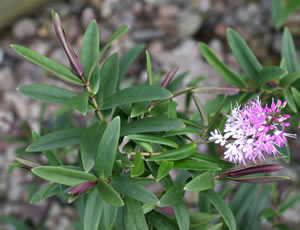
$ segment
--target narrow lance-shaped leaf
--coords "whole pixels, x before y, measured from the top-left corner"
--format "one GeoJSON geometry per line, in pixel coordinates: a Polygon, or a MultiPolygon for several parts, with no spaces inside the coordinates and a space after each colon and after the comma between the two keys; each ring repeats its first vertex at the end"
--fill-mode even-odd
{"type": "Polygon", "coordinates": [[[190,224],[189,218],[188,211],[185,205],[183,200],[180,201],[180,202],[173,206],[173,207],[175,214],[178,225],[180,230],[189,230],[190,224]]]}
{"type": "Polygon", "coordinates": [[[86,115],[88,108],[89,93],[88,92],[84,92],[71,98],[71,102],[72,108],[80,112],[81,114],[86,115]]]}
{"type": "Polygon", "coordinates": [[[112,188],[110,184],[108,184],[104,181],[101,179],[99,179],[97,184],[98,190],[101,196],[105,201],[114,206],[123,206],[124,204],[123,200],[122,199],[118,193],[112,188]]]}
{"type": "Polygon", "coordinates": [[[152,76],[152,69],[151,58],[149,53],[146,49],[146,61],[147,67],[148,81],[149,85],[152,85],[153,81],[152,76]]]}
{"type": "Polygon", "coordinates": [[[178,147],[177,143],[170,139],[164,138],[157,136],[149,134],[131,134],[133,135],[128,135],[127,138],[131,140],[135,140],[144,141],[152,143],[155,143],[168,146],[175,148],[179,148],[178,147]]]}
{"type": "Polygon", "coordinates": [[[34,84],[30,85],[24,85],[16,89],[24,95],[28,96],[41,101],[56,104],[68,106],[71,106],[70,101],[72,97],[76,96],[76,93],[73,92],[65,89],[56,87],[54,86],[38,84],[34,84]]]}
{"type": "Polygon", "coordinates": [[[142,158],[141,153],[137,153],[134,160],[134,166],[131,170],[131,176],[134,177],[142,175],[144,172],[144,162],[142,158]]]}
{"type": "Polygon", "coordinates": [[[255,84],[258,79],[258,75],[262,68],[261,64],[259,62],[247,44],[241,36],[236,32],[232,29],[229,28],[227,31],[227,39],[230,47],[235,57],[241,66],[242,70],[246,73],[247,77],[253,81],[255,84]]]}
{"type": "Polygon", "coordinates": [[[283,91],[283,95],[285,99],[287,102],[288,107],[295,113],[297,113],[297,107],[291,94],[289,90],[288,89],[284,89],[283,91]]]}
{"type": "Polygon", "coordinates": [[[126,229],[135,230],[147,230],[149,229],[143,212],[140,202],[134,199],[127,197],[126,198],[125,202],[124,219],[126,229]]]}
{"type": "Polygon", "coordinates": [[[282,55],[283,56],[285,61],[286,61],[287,68],[289,73],[297,72],[300,69],[298,60],[295,47],[292,36],[288,28],[285,28],[284,31],[281,45],[282,55]]]}
{"type": "Polygon", "coordinates": [[[172,169],[174,164],[173,162],[166,161],[162,161],[160,165],[157,173],[156,180],[157,181],[159,181],[166,176],[167,176],[172,169]]]}
{"type": "Polygon", "coordinates": [[[279,78],[283,76],[287,73],[286,70],[283,69],[279,67],[275,66],[268,66],[266,67],[265,67],[259,72],[258,77],[256,81],[256,85],[259,86],[261,86],[270,81],[276,78],[279,78]]]}
{"type": "Polygon", "coordinates": [[[166,191],[166,193],[161,197],[159,205],[161,207],[171,206],[176,204],[180,202],[183,199],[185,191],[183,189],[183,185],[181,184],[176,184],[174,185],[166,191]]]}
{"type": "Polygon", "coordinates": [[[215,184],[212,173],[209,171],[208,171],[201,174],[194,178],[184,187],[185,190],[190,191],[201,191],[213,188],[215,184]]]}
{"type": "Polygon", "coordinates": [[[36,175],[46,180],[47,180],[60,184],[62,184],[70,186],[75,186],[82,183],[90,181],[94,181],[98,179],[92,174],[79,171],[76,170],[53,166],[41,166],[32,169],[32,172],[36,175]]]}
{"type": "Polygon", "coordinates": [[[116,155],[120,133],[120,119],[121,118],[117,117],[113,119],[104,132],[100,142],[97,154],[96,165],[96,170],[98,175],[102,177],[107,178],[109,177],[112,171],[116,156],[116,155]]]}
{"type": "Polygon", "coordinates": [[[201,53],[205,58],[208,62],[210,64],[215,68],[217,72],[219,72],[226,81],[232,85],[234,85],[242,88],[247,87],[247,85],[243,79],[239,76],[233,72],[223,63],[219,60],[213,52],[206,44],[202,43],[199,44],[201,52],[201,53]]]}
{"type": "Polygon", "coordinates": [[[80,79],[79,77],[74,74],[71,70],[63,65],[56,62],[29,49],[18,45],[12,45],[11,47],[19,54],[30,61],[53,73],[58,77],[64,80],[77,85],[84,85],[84,84],[80,79]]]}
{"type": "Polygon", "coordinates": [[[202,191],[201,194],[202,194],[212,203],[223,218],[226,224],[230,230],[236,230],[237,228],[235,219],[231,210],[226,203],[220,196],[219,194],[212,190],[208,190],[206,191],[202,191]]]}
{"type": "Polygon", "coordinates": [[[58,14],[54,11],[52,11],[52,17],[56,34],[69,60],[73,72],[79,76],[83,76],[84,70],[83,66],[79,59],[75,53],[69,42],[63,29],[61,24],[61,20],[58,14]]]}
{"type": "Polygon", "coordinates": [[[105,210],[102,214],[100,220],[98,230],[110,230],[112,229],[114,224],[115,224],[115,219],[116,221],[117,214],[119,207],[108,204],[110,203],[104,202],[104,205],[103,210],[105,210]]]}
{"type": "Polygon", "coordinates": [[[201,114],[203,122],[203,123],[206,127],[208,124],[208,119],[205,111],[203,107],[203,106],[200,101],[196,96],[192,94],[192,97],[199,113],[201,114]]]}
{"type": "Polygon", "coordinates": [[[63,191],[61,187],[62,187],[61,185],[53,183],[51,183],[45,186],[34,194],[31,198],[30,200],[30,204],[33,204],[38,202],[42,202],[42,201],[51,197],[57,194],[58,193],[63,191]]]}

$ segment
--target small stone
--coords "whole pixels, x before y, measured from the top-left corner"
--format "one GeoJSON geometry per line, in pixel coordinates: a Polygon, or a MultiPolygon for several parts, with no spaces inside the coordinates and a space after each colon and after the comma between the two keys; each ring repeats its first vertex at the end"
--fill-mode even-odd
{"type": "Polygon", "coordinates": [[[28,47],[29,48],[38,53],[44,56],[46,56],[50,49],[50,45],[49,42],[44,41],[42,40],[38,40],[34,39],[28,47]]]}
{"type": "Polygon", "coordinates": [[[69,63],[65,53],[63,49],[62,48],[58,48],[56,49],[51,53],[50,58],[57,62],[66,66],[69,66],[69,63]]]}
{"type": "Polygon", "coordinates": [[[5,67],[1,69],[0,70],[0,83],[1,81],[0,88],[0,92],[2,91],[6,91],[10,90],[14,87],[15,83],[14,78],[15,78],[12,70],[10,67],[5,67]]]}
{"type": "Polygon", "coordinates": [[[211,0],[198,0],[198,7],[197,7],[201,13],[205,13],[208,12],[211,7],[211,0]]]}
{"type": "Polygon", "coordinates": [[[198,12],[189,10],[185,10],[180,13],[177,23],[177,35],[179,39],[183,39],[191,36],[196,33],[197,29],[198,31],[202,23],[202,18],[200,14],[198,12]]]}
{"type": "Polygon", "coordinates": [[[96,16],[93,8],[89,7],[88,7],[84,9],[81,16],[81,22],[84,28],[88,28],[87,27],[92,20],[96,18],[96,16]]]}
{"type": "Polygon", "coordinates": [[[157,39],[162,39],[166,34],[166,32],[162,30],[149,28],[150,29],[138,29],[134,31],[133,30],[131,35],[133,39],[137,42],[145,42],[157,39]]]}
{"type": "Polygon", "coordinates": [[[159,7],[159,16],[165,18],[170,18],[174,17],[173,18],[177,16],[178,15],[180,10],[179,9],[177,5],[173,4],[166,4],[159,7]]]}
{"type": "Polygon", "coordinates": [[[37,30],[37,26],[35,21],[31,19],[27,18],[24,18],[15,23],[12,30],[13,30],[13,34],[16,38],[21,40],[35,35],[37,30]]]}

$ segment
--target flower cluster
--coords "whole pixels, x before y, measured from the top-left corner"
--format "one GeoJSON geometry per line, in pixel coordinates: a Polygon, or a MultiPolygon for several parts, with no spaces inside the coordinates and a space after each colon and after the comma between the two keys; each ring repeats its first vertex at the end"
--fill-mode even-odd
{"type": "Polygon", "coordinates": [[[276,147],[281,147],[285,146],[287,141],[286,137],[291,137],[295,138],[296,134],[285,133],[285,128],[290,125],[286,120],[291,117],[288,115],[281,115],[280,111],[286,106],[287,102],[278,100],[276,105],[274,99],[270,107],[261,105],[261,102],[258,97],[256,100],[251,101],[246,105],[242,107],[239,105],[232,109],[232,115],[229,116],[224,128],[224,135],[221,134],[219,130],[212,131],[209,140],[214,140],[214,141],[227,149],[224,153],[225,159],[229,159],[229,161],[237,163],[237,162],[245,164],[247,160],[253,161],[265,159],[265,155],[272,155],[275,157],[280,153],[276,147]]]}

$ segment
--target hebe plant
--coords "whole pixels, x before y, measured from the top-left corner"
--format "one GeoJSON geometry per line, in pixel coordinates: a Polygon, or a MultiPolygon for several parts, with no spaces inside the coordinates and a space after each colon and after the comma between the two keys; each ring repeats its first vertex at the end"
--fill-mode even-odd
{"type": "MultiPolygon", "coordinates": [[[[77,86],[82,86],[82,93],[77,93],[69,90],[48,85],[38,84],[21,86],[18,90],[23,94],[43,102],[64,106],[56,113],[49,131],[42,125],[40,134],[33,131],[25,152],[16,159],[15,165],[30,170],[35,175],[49,182],[32,195],[30,202],[35,203],[60,194],[67,195],[67,201],[75,203],[78,208],[79,222],[73,226],[78,229],[91,230],[176,229],[184,230],[193,229],[258,229],[261,219],[267,219],[275,228],[282,229],[286,227],[279,222],[278,216],[292,205],[299,199],[299,195],[287,199],[277,188],[276,184],[260,184],[266,182],[274,182],[288,179],[287,177],[265,175],[283,168],[279,165],[266,163],[265,158],[272,160],[274,156],[288,163],[290,157],[285,135],[275,154],[265,155],[260,160],[246,157],[241,161],[228,158],[235,163],[223,160],[213,141],[228,142],[236,138],[234,134],[222,136],[224,125],[226,134],[233,124],[232,117],[227,121],[232,109],[238,120],[237,111],[243,113],[254,104],[268,112],[268,128],[278,124],[290,117],[279,113],[291,114],[290,122],[292,127],[299,126],[300,91],[300,73],[295,48],[289,30],[285,28],[282,41],[282,57],[280,66],[262,66],[245,42],[234,30],[229,29],[227,36],[229,45],[243,71],[241,75],[235,73],[217,58],[213,52],[206,44],[200,43],[200,49],[203,56],[231,86],[227,87],[200,87],[196,84],[203,78],[197,78],[188,84],[188,88],[177,91],[186,74],[179,75],[175,78],[177,67],[171,70],[160,84],[158,75],[152,75],[150,54],[146,51],[148,82],[144,84],[121,89],[120,85],[130,65],[145,47],[141,45],[131,49],[120,61],[117,52],[103,60],[104,55],[114,40],[121,36],[128,30],[128,26],[123,26],[115,32],[103,48],[99,50],[99,35],[97,23],[93,20],[86,30],[79,59],[71,47],[63,30],[58,14],[53,11],[52,15],[56,34],[69,60],[71,69],[22,46],[11,45],[15,51],[32,62],[51,72],[61,79],[77,86]],[[186,94],[186,111],[193,100],[198,110],[192,115],[178,113],[173,98],[186,94]],[[199,202],[195,211],[191,212],[184,202],[185,191],[199,192],[199,202]],[[48,159],[48,165],[41,165],[23,158],[31,153],[42,154],[48,159]],[[75,110],[84,115],[94,113],[95,117],[91,119],[86,119],[80,127],[72,122],[75,110]],[[218,94],[216,99],[203,106],[196,94],[208,92],[218,94]],[[197,153],[197,145],[209,143],[210,155],[197,153]],[[144,186],[160,183],[163,189],[161,193],[155,194],[144,186]],[[65,154],[72,154],[77,153],[77,160],[71,164],[64,158],[65,154]],[[287,103],[272,104],[269,108],[263,106],[279,98],[287,103]],[[242,110],[232,108],[238,105],[248,103],[249,99],[253,100],[242,110]],[[214,191],[216,183],[225,185],[221,191],[214,191]],[[170,171],[176,168],[177,178],[171,178],[170,171]],[[232,194],[229,206],[225,200],[228,194],[232,194]],[[240,182],[236,184],[223,184],[229,180],[240,182]],[[215,129],[212,137],[208,134],[215,129]]],[[[264,135],[277,136],[271,127],[264,135]]],[[[278,131],[282,131],[290,124],[286,123],[278,131]]],[[[250,128],[256,122],[249,119],[250,128]]],[[[259,137],[253,135],[253,141],[258,141],[259,137]]]]}

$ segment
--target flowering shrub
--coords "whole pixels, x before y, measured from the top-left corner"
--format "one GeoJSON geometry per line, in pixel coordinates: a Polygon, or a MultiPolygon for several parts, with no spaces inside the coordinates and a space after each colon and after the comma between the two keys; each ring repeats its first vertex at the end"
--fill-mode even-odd
{"type": "Polygon", "coordinates": [[[296,137],[286,131],[288,126],[295,127],[299,125],[299,116],[296,115],[300,105],[299,65],[291,35],[288,29],[284,31],[282,45],[282,59],[281,66],[262,66],[242,38],[233,30],[229,28],[227,36],[229,45],[243,72],[241,76],[233,72],[225,64],[221,62],[206,44],[200,42],[200,49],[204,58],[213,66],[228,83],[231,87],[201,87],[196,84],[202,79],[194,79],[185,89],[179,90],[179,86],[186,74],[176,76],[177,67],[171,70],[163,80],[152,76],[151,57],[146,50],[148,82],[143,85],[121,88],[121,83],[130,65],[145,47],[141,45],[129,51],[119,60],[118,54],[114,53],[103,60],[104,55],[112,43],[128,30],[128,26],[121,26],[99,51],[99,35],[97,23],[92,20],[85,33],[80,58],[76,55],[68,41],[57,13],[52,13],[56,34],[69,60],[71,69],[22,46],[12,45],[13,49],[22,56],[52,73],[60,79],[82,88],[80,93],[49,85],[37,84],[21,86],[18,90],[23,94],[43,102],[57,104],[61,107],[51,120],[50,125],[46,128],[42,121],[40,133],[32,131],[32,136],[25,139],[26,146],[12,165],[27,170],[47,183],[41,187],[37,185],[35,193],[30,196],[30,203],[37,203],[57,195],[64,202],[75,203],[79,211],[78,223],[74,223],[74,228],[87,230],[134,229],[178,229],[182,230],[195,229],[258,229],[261,219],[268,219],[275,228],[282,226],[277,216],[295,203],[300,197],[282,198],[282,192],[277,192],[277,185],[264,183],[288,180],[288,177],[268,175],[269,173],[279,171],[283,166],[265,162],[266,158],[270,155],[288,162],[290,157],[286,137],[296,137]],[[193,100],[198,110],[193,115],[178,113],[176,109],[177,103],[172,100],[182,94],[186,95],[186,111],[193,100]],[[195,210],[189,210],[184,201],[184,195],[186,191],[199,193],[199,204],[195,210]],[[218,94],[217,98],[203,106],[196,94],[208,92],[218,94]],[[208,143],[210,155],[197,152],[197,146],[208,143]],[[156,193],[144,187],[160,182],[162,190],[156,193]],[[79,124],[74,118],[79,117],[75,110],[87,118],[79,124]],[[76,160],[72,162],[65,158],[65,153],[75,156],[76,160]],[[213,141],[219,143],[227,149],[218,151],[213,141]],[[275,97],[270,107],[264,105],[271,97],[275,97]],[[223,182],[236,181],[244,184],[227,185],[223,182]],[[35,160],[28,161],[27,155],[35,153],[35,160]],[[39,161],[41,155],[47,159],[47,164],[39,161]],[[222,184],[221,189],[215,190],[215,184],[222,184]],[[239,103],[234,109],[229,106],[239,103]],[[224,127],[224,135],[220,134],[224,127]],[[272,199],[268,199],[272,191],[272,199]]]}

